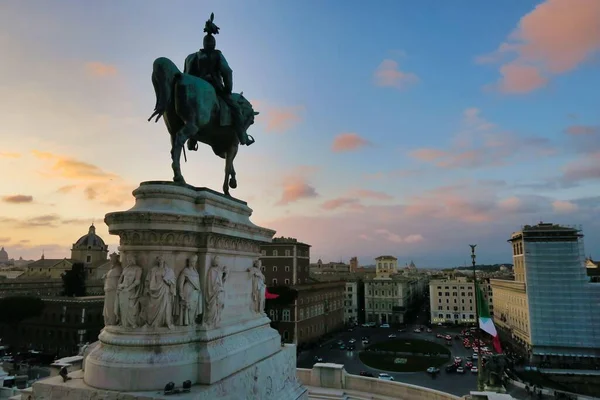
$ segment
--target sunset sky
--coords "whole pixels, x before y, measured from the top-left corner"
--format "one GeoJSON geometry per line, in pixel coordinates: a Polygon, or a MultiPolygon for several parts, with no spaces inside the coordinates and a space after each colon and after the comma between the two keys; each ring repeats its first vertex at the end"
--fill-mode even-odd
{"type": "MultiPolygon", "coordinates": [[[[583,226],[586,253],[600,259],[600,0],[496,1],[384,0],[278,1],[274,0],[170,1],[31,1],[0,2],[0,173],[0,241],[11,257],[37,259],[44,250],[47,257],[68,257],[70,247],[94,220],[98,232],[115,251],[119,239],[109,235],[103,220],[105,213],[132,207],[131,191],[143,180],[171,180],[169,138],[164,123],[147,123],[156,101],[150,78],[153,59],[163,56],[172,59],[182,70],[185,57],[202,46],[204,22],[213,11],[221,31],[216,40],[234,71],[234,91],[243,91],[261,113],[249,131],[257,143],[241,148],[236,160],[239,187],[231,193],[251,205],[254,222],[310,244],[312,260],[337,261],[357,256],[364,265],[380,254],[394,254],[402,265],[413,260],[419,268],[457,266],[469,260],[469,243],[477,243],[479,263],[511,262],[511,251],[506,239],[523,225],[541,221],[583,226]]],[[[182,165],[189,184],[220,189],[224,164],[204,145],[182,165]]]]}

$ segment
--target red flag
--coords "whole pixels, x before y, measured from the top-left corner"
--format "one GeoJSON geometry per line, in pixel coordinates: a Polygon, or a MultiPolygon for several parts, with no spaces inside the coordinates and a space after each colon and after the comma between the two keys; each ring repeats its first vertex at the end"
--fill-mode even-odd
{"type": "Polygon", "coordinates": [[[272,294],[267,290],[269,289],[265,289],[265,298],[268,299],[275,299],[279,297],[280,296],[276,294],[272,294]]]}

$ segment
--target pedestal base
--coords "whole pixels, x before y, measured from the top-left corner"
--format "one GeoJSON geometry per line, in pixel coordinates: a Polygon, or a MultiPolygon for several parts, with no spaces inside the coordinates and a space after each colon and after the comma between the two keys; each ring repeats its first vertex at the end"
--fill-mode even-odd
{"type": "MultiPolygon", "coordinates": [[[[222,380],[211,385],[194,385],[189,393],[181,393],[176,396],[178,400],[193,400],[208,399],[231,400],[261,400],[265,399],[282,400],[308,400],[308,390],[300,384],[296,377],[296,347],[292,345],[286,345],[273,355],[254,364],[222,380]]],[[[165,396],[163,391],[124,392],[96,389],[83,382],[83,371],[77,371],[68,375],[73,379],[63,383],[62,377],[53,377],[36,382],[33,386],[33,399],[38,400],[71,400],[92,399],[115,400],[141,400],[164,399],[174,396],[165,396]]],[[[182,380],[174,381],[176,388],[181,389],[182,380]]],[[[165,379],[164,386],[170,381],[165,379]]]]}

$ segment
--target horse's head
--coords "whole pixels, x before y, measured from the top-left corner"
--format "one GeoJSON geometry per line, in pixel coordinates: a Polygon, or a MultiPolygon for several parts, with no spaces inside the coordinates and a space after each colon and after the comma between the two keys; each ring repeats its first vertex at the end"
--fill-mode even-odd
{"type": "Polygon", "coordinates": [[[155,60],[153,64],[152,82],[155,90],[156,98],[156,103],[154,112],[148,120],[149,121],[156,115],[156,123],[166,110],[171,100],[174,79],[182,73],[170,59],[164,57],[160,57],[155,60]]]}
{"type": "Polygon", "coordinates": [[[242,125],[245,132],[250,126],[254,124],[254,120],[255,116],[259,114],[259,112],[254,110],[251,104],[243,95],[241,92],[237,100],[242,116],[242,125]]]}

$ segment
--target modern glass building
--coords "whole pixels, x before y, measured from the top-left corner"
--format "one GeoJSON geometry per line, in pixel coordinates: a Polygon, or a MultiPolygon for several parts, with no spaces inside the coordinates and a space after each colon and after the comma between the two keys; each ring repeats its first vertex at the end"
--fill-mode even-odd
{"type": "Polygon", "coordinates": [[[515,263],[515,280],[525,283],[529,320],[529,330],[531,349],[534,356],[557,356],[573,358],[600,357],[600,320],[597,315],[600,301],[600,285],[591,283],[586,273],[583,243],[583,235],[580,229],[547,223],[541,223],[534,226],[527,225],[519,232],[514,233],[509,241],[512,243],[515,263]]]}

